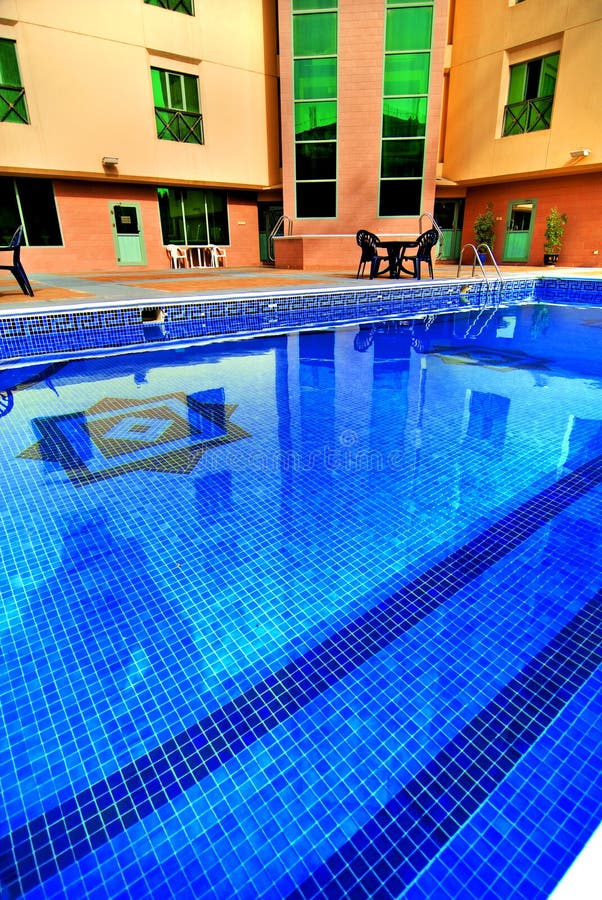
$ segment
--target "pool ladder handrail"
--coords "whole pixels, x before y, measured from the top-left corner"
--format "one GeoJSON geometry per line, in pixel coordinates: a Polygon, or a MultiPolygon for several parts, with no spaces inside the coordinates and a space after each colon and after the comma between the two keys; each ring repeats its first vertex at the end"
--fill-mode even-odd
{"type": "Polygon", "coordinates": [[[483,242],[476,246],[470,243],[464,245],[460,253],[456,277],[459,278],[460,276],[464,251],[469,247],[473,252],[473,257],[471,278],[475,276],[475,269],[478,262],[481,273],[488,287],[490,283],[486,273],[480,253],[489,258],[495,269],[499,282],[503,285],[504,279],[491,248],[488,244],[483,242]]]}
{"type": "Polygon", "coordinates": [[[283,234],[289,237],[292,233],[292,227],[293,223],[291,218],[284,214],[282,214],[278,219],[269,234],[267,242],[267,246],[268,258],[271,263],[275,262],[274,245],[274,239],[281,227],[286,226],[283,230],[283,234]]]}
{"type": "Polygon", "coordinates": [[[425,230],[423,223],[423,219],[425,218],[429,221],[431,226],[437,231],[438,237],[436,256],[437,260],[440,256],[443,248],[443,232],[431,213],[425,211],[420,214],[419,221],[419,234],[422,234],[425,230]]]}

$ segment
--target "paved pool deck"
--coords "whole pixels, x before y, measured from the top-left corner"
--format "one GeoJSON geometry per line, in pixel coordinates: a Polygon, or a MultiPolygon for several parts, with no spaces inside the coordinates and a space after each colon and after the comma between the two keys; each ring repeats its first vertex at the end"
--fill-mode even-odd
{"type": "MultiPolygon", "coordinates": [[[[200,299],[224,295],[245,295],[251,293],[288,290],[295,291],[330,288],[335,289],[370,284],[369,279],[356,280],[356,270],[322,271],[306,271],[282,269],[266,266],[248,268],[190,269],[128,269],[72,274],[50,273],[27,273],[35,294],[34,298],[23,295],[9,272],[0,272],[0,314],[48,311],[73,307],[105,305],[114,302],[150,301],[154,304],[167,299],[200,299]]],[[[602,268],[584,268],[500,266],[503,275],[526,275],[602,277],[602,268]]],[[[457,268],[456,264],[438,264],[435,268],[435,279],[456,279],[457,268]]],[[[461,276],[465,278],[472,276],[472,266],[463,264],[461,276]]],[[[384,285],[390,280],[385,275],[371,283],[375,285],[384,285]]],[[[492,267],[487,267],[487,278],[495,279],[496,273],[492,267]]],[[[416,283],[410,278],[402,278],[401,282],[416,283]]]]}

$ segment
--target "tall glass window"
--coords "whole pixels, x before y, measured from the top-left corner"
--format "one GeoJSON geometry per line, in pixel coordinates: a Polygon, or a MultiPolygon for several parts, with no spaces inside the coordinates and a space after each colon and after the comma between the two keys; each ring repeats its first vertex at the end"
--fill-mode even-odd
{"type": "Polygon", "coordinates": [[[25,91],[22,85],[18,64],[15,41],[0,38],[0,122],[15,122],[28,124],[29,121],[25,97],[25,91]]]}
{"type": "Polygon", "coordinates": [[[413,0],[393,0],[387,3],[386,18],[382,129],[379,216],[419,215],[421,203],[428,103],[428,93],[433,21],[433,1],[417,2],[413,0]]]}
{"type": "Polygon", "coordinates": [[[46,179],[0,177],[0,244],[8,245],[16,228],[22,223],[24,231],[23,242],[29,246],[63,246],[52,182],[46,179]]]}
{"type": "Polygon", "coordinates": [[[292,32],[293,36],[293,83],[295,146],[296,212],[298,218],[328,218],[336,216],[337,132],[337,0],[293,0],[292,32]]]}
{"type": "Polygon", "coordinates": [[[208,189],[184,188],[158,188],[158,197],[163,244],[210,244],[229,245],[229,235],[226,192],[208,189]]]}

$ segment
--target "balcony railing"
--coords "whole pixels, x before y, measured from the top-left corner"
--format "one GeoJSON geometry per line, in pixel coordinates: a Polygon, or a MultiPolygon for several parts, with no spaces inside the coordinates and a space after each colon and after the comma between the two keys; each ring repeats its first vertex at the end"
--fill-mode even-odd
{"type": "Polygon", "coordinates": [[[25,89],[20,86],[13,86],[0,84],[0,122],[20,122],[28,124],[28,119],[27,108],[25,100],[25,89]]]}
{"type": "Polygon", "coordinates": [[[194,4],[193,0],[145,0],[145,2],[155,6],[158,6],[168,10],[181,12],[190,15],[194,15],[194,4]]]}
{"type": "Polygon", "coordinates": [[[169,108],[155,107],[157,134],[160,139],[199,144],[204,143],[202,119],[202,114],[182,111],[169,108]]]}
{"type": "Polygon", "coordinates": [[[550,95],[507,105],[505,109],[503,135],[505,136],[536,131],[550,128],[551,115],[554,95],[550,95]]]}

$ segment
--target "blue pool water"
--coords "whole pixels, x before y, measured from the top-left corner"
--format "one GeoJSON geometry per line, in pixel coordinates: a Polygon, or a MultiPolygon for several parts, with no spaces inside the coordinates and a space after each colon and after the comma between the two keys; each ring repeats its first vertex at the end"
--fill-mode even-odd
{"type": "Polygon", "coordinates": [[[539,305],[343,327],[86,360],[68,359],[0,371],[0,458],[4,511],[2,526],[0,897],[183,898],[546,898],[602,818],[602,310],[539,305]]]}

